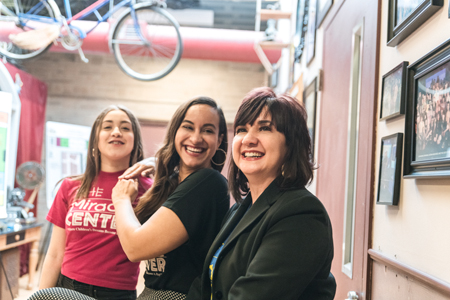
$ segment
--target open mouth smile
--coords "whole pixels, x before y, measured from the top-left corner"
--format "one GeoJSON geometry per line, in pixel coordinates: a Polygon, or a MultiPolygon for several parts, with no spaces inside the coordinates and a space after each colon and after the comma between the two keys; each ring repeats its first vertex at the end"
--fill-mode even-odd
{"type": "Polygon", "coordinates": [[[243,155],[243,157],[248,158],[259,158],[264,156],[264,154],[259,152],[245,152],[241,155],[243,155]]]}
{"type": "Polygon", "coordinates": [[[204,149],[202,148],[195,147],[189,146],[185,146],[185,148],[188,153],[192,153],[197,154],[204,152],[204,149]]]}

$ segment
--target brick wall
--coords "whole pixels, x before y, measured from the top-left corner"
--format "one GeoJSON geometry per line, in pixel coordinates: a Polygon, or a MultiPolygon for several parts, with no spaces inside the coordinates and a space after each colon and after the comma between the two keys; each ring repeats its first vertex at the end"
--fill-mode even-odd
{"type": "Polygon", "coordinates": [[[99,111],[109,104],[123,104],[130,108],[140,119],[149,120],[168,121],[180,103],[199,95],[209,96],[219,102],[223,109],[228,122],[232,124],[237,107],[244,95],[253,88],[266,84],[266,76],[263,68],[260,64],[182,59],[177,67],[167,76],[160,80],[152,82],[141,82],[125,75],[118,67],[112,55],[87,55],[90,62],[86,64],[80,61],[78,54],[49,53],[37,59],[27,63],[23,66],[27,71],[48,84],[48,95],[47,120],[90,125],[99,111]]]}

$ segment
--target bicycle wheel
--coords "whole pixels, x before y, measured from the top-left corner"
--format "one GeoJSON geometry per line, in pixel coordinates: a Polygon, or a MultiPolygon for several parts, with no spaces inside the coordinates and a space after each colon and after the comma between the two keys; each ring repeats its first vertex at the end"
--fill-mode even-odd
{"type": "MultiPolygon", "coordinates": [[[[36,32],[43,32],[52,25],[57,24],[55,20],[60,18],[60,11],[54,0],[1,0],[0,5],[0,54],[8,58],[18,60],[23,60],[33,58],[45,52],[52,44],[45,45],[35,49],[25,49],[13,43],[10,38],[10,34],[17,34],[37,30],[36,32]]],[[[40,35],[34,38],[39,39],[40,35]]]]}
{"type": "Polygon", "coordinates": [[[134,6],[134,10],[137,23],[135,21],[133,10],[124,13],[119,19],[113,31],[112,38],[110,42],[117,62],[121,69],[128,75],[136,79],[144,81],[150,81],[157,80],[165,76],[171,72],[179,62],[182,52],[183,47],[178,23],[167,11],[159,7],[146,4],[139,4],[134,6]]]}

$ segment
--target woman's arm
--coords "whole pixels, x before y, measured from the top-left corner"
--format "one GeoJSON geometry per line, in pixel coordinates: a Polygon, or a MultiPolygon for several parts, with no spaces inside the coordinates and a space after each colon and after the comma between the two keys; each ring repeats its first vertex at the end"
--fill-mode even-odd
{"type": "Polygon", "coordinates": [[[131,204],[137,196],[137,182],[134,180],[120,180],[113,189],[112,198],[115,208],[117,232],[123,249],[129,259],[134,262],[157,257],[173,250],[177,248],[187,241],[189,237],[185,227],[176,214],[168,208],[162,207],[155,212],[150,219],[141,225],[135,215],[131,204]]]}
{"type": "Polygon", "coordinates": [[[155,171],[156,163],[156,158],[154,157],[150,157],[138,162],[126,170],[119,178],[120,179],[131,179],[136,178],[140,176],[145,177],[149,177],[153,175],[154,175],[155,171]]]}
{"type": "Polygon", "coordinates": [[[53,228],[51,239],[48,251],[45,258],[39,286],[39,289],[54,287],[56,286],[61,270],[61,267],[65,251],[65,246],[66,236],[65,229],[54,225],[53,228]]]}

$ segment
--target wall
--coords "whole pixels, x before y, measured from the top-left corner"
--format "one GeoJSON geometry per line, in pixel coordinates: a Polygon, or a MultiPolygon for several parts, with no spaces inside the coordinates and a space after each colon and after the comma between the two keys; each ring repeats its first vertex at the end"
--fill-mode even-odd
{"type": "MultiPolygon", "coordinates": [[[[372,248],[391,258],[450,283],[450,257],[447,252],[450,247],[450,219],[448,215],[450,208],[450,179],[418,180],[401,178],[401,184],[399,206],[392,206],[374,205],[373,226],[373,243],[372,248]]],[[[450,24],[448,16],[448,1],[444,1],[444,7],[440,10],[396,47],[386,47],[387,34],[388,0],[383,0],[382,5],[379,84],[378,89],[378,117],[380,106],[382,76],[388,72],[403,61],[409,61],[410,65],[449,38],[447,29],[450,24]]],[[[399,132],[404,133],[405,120],[403,116],[391,121],[378,121],[376,152],[375,173],[375,191],[377,191],[381,141],[382,137],[399,132]]],[[[413,283],[404,279],[383,279],[383,276],[392,276],[386,268],[385,275],[379,266],[375,263],[373,282],[374,286],[384,286],[390,282],[393,286],[400,285],[405,289],[413,283]]],[[[413,296],[417,288],[409,288],[408,299],[419,299],[413,296]]],[[[373,299],[386,299],[380,294],[373,299]]],[[[407,299],[392,297],[398,299],[407,299]]]]}
{"type": "Polygon", "coordinates": [[[48,84],[49,92],[49,99],[47,119],[53,121],[65,121],[76,118],[79,123],[85,125],[90,125],[97,113],[105,106],[112,103],[123,103],[136,113],[139,119],[163,121],[169,120],[172,114],[181,103],[195,96],[204,95],[211,97],[218,101],[224,110],[225,116],[228,122],[232,124],[236,108],[245,94],[253,88],[264,85],[266,79],[263,68],[260,64],[182,59],[177,67],[167,76],[160,80],[151,82],[143,82],[132,79],[123,73],[116,64],[113,55],[88,55],[89,63],[85,64],[80,61],[78,54],[48,53],[43,56],[24,65],[27,71],[48,84]]]}
{"type": "MultiPolygon", "coordinates": [[[[254,87],[266,85],[266,77],[262,64],[248,63],[240,63],[182,59],[177,67],[167,76],[160,80],[152,82],[141,82],[130,78],[123,73],[116,64],[113,56],[109,55],[100,56],[96,55],[87,55],[90,62],[86,64],[80,61],[78,54],[48,53],[39,58],[24,64],[24,69],[48,84],[48,94],[46,120],[91,126],[98,113],[106,106],[112,104],[122,104],[131,109],[144,124],[156,124],[154,136],[161,137],[165,130],[160,128],[162,124],[168,122],[176,109],[181,103],[196,96],[203,95],[211,97],[217,101],[223,108],[227,123],[232,123],[238,106],[244,95],[254,87]]],[[[42,186],[39,196],[38,220],[43,221],[47,213],[45,201],[45,186],[42,186]]],[[[148,153],[154,152],[154,143],[147,141],[149,146],[148,153]]]]}

